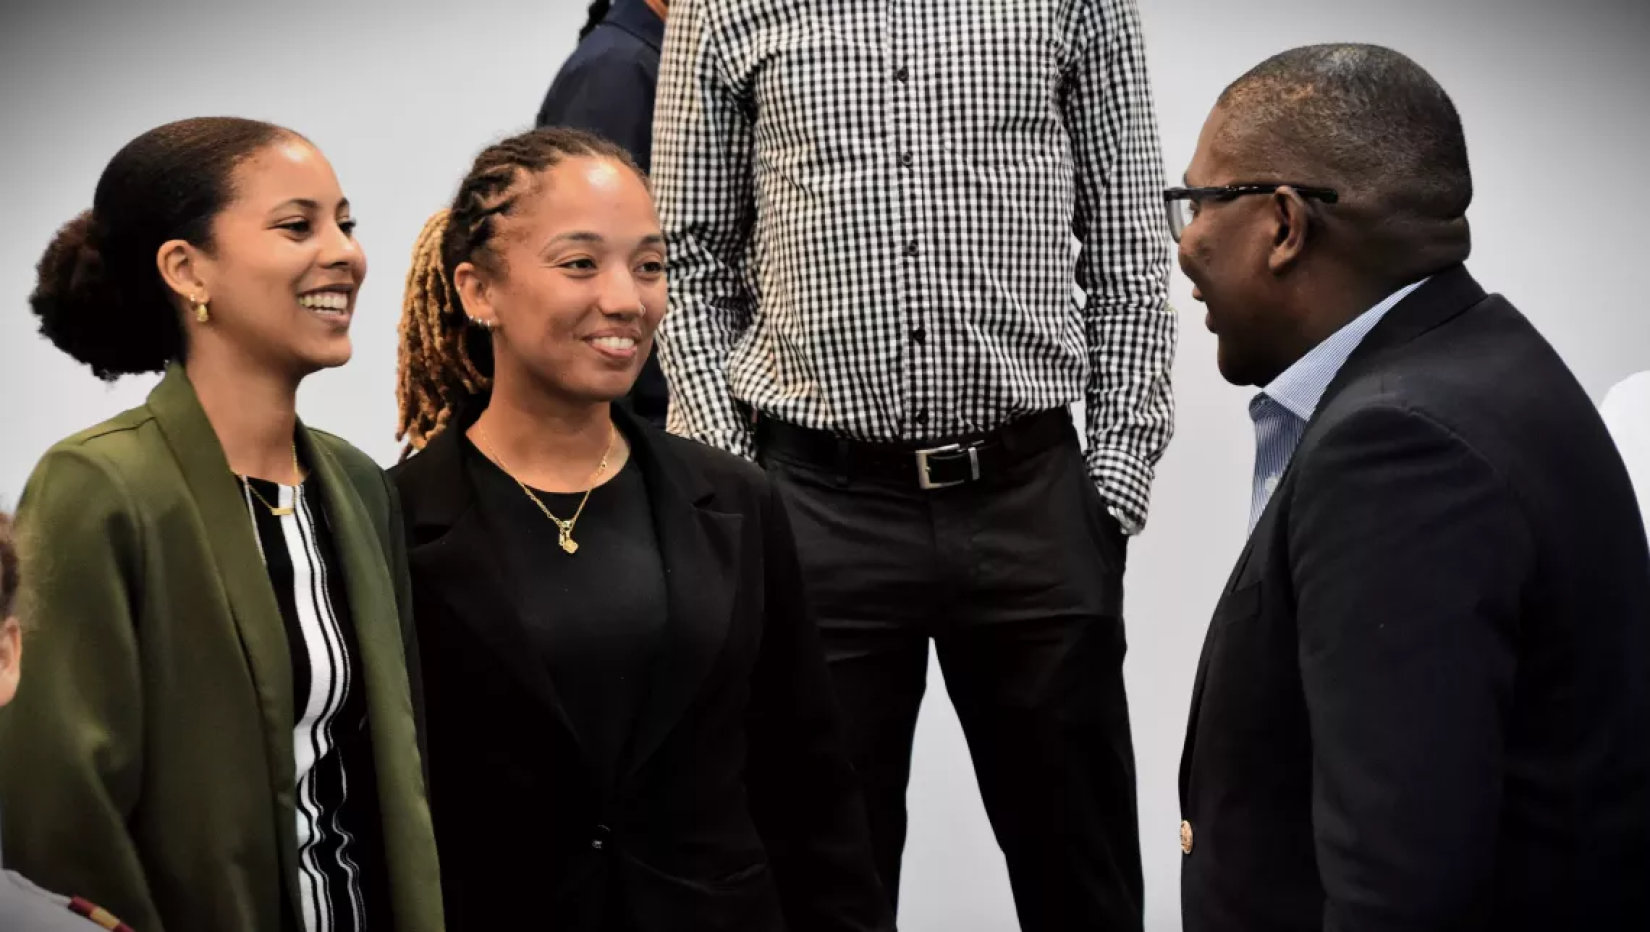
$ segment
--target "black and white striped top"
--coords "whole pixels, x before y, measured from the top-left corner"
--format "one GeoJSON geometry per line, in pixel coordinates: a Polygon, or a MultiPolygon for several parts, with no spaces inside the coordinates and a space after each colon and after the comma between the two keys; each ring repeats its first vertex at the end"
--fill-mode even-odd
{"type": "Polygon", "coordinates": [[[386,927],[389,920],[376,787],[359,655],[343,575],[315,478],[300,486],[280,486],[260,479],[244,479],[242,490],[285,627],[292,660],[293,688],[296,825],[300,896],[300,926],[309,932],[347,932],[386,927]],[[293,513],[276,516],[264,502],[293,513]]]}

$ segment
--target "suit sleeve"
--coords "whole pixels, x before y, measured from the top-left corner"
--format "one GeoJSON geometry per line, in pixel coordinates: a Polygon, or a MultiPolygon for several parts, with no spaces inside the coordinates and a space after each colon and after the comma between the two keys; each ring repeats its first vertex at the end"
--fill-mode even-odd
{"type": "Polygon", "coordinates": [[[25,560],[21,609],[25,614],[24,667],[17,698],[0,716],[0,796],[6,863],[46,888],[89,898],[144,932],[164,932],[148,887],[140,853],[127,828],[142,792],[144,696],[138,640],[142,550],[138,522],[120,478],[79,448],[58,448],[47,455],[28,482],[19,507],[19,534],[25,560]]]}
{"type": "Polygon", "coordinates": [[[1474,907],[1488,893],[1503,784],[1504,752],[1513,697],[1520,590],[1533,562],[1533,538],[1518,504],[1494,467],[1453,432],[1417,411],[1387,407],[1359,412],[1331,429],[1301,468],[1288,529],[1299,629],[1299,660],[1314,751],[1313,822],[1319,871],[1326,895],[1325,932],[1473,928],[1474,907]]]}
{"type": "Polygon", "coordinates": [[[769,487],[765,516],[766,626],[752,688],[748,772],[751,811],[764,843],[783,905],[787,926],[793,932],[876,932],[894,929],[892,908],[873,867],[866,817],[856,778],[846,754],[838,712],[815,626],[804,607],[800,574],[791,527],[777,494],[769,487]]]}

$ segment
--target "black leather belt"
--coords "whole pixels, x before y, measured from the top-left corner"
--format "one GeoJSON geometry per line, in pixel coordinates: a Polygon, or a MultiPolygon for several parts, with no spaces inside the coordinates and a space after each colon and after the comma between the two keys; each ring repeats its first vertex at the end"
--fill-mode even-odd
{"type": "Polygon", "coordinates": [[[1016,462],[1076,438],[1068,410],[1054,409],[1020,419],[992,432],[928,444],[881,443],[846,440],[824,431],[797,426],[762,416],[757,420],[757,441],[763,453],[853,478],[872,479],[930,490],[969,484],[1003,472],[1016,462]]]}

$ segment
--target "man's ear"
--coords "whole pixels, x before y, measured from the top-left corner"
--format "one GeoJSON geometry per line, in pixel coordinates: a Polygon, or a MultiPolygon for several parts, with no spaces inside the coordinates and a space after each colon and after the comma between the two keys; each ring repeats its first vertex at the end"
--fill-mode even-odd
{"type": "Polygon", "coordinates": [[[1304,198],[1290,186],[1283,186],[1273,193],[1271,200],[1271,214],[1274,225],[1273,245],[1269,257],[1269,268],[1275,274],[1285,271],[1300,259],[1313,232],[1313,220],[1304,198]]]}

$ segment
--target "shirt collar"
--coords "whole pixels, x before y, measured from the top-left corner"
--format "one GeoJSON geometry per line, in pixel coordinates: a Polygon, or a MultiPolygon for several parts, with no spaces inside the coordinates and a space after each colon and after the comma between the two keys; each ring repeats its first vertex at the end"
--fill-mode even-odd
{"type": "Polygon", "coordinates": [[[1310,420],[1325,391],[1351,354],[1386,313],[1423,284],[1427,279],[1422,279],[1395,292],[1342,327],[1303,356],[1263,388],[1251,403],[1252,413],[1260,406],[1263,398],[1269,399],[1303,421],[1310,420]]]}
{"type": "Polygon", "coordinates": [[[630,33],[657,51],[661,49],[665,25],[664,20],[643,0],[616,0],[603,22],[620,28],[630,33]]]}

